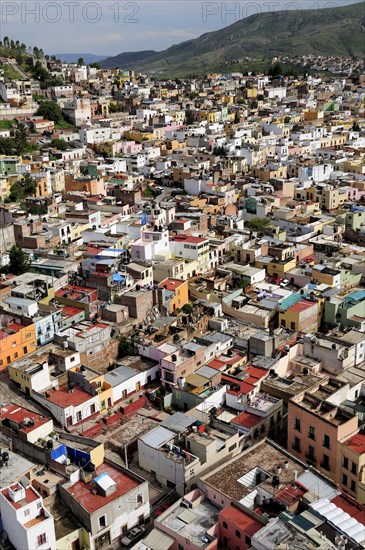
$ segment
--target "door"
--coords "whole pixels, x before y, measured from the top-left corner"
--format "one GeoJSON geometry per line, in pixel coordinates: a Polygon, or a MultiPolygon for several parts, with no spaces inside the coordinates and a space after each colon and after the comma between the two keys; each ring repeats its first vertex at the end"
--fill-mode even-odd
{"type": "Polygon", "coordinates": [[[72,425],[72,416],[70,416],[66,418],[66,426],[68,426],[72,425]]]}
{"type": "Polygon", "coordinates": [[[139,391],[141,387],[140,382],[137,382],[136,385],[136,392],[138,392],[139,391]]]}

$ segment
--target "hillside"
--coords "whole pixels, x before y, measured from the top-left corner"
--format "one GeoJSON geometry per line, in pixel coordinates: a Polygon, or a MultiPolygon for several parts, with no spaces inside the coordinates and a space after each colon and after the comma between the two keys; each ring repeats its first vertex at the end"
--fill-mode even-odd
{"type": "Polygon", "coordinates": [[[106,56],[102,56],[88,53],[62,53],[58,54],[55,54],[56,58],[66,63],[77,63],[78,59],[82,58],[86,64],[92,63],[95,62],[100,62],[100,61],[105,59],[106,56]]]}
{"type": "Polygon", "coordinates": [[[364,57],[365,1],[347,6],[317,10],[285,11],[270,13],[256,14],[217,31],[204,34],[198,38],[174,45],[161,52],[153,52],[146,56],[146,52],[123,53],[103,61],[100,65],[107,67],[133,68],[143,71],[165,72],[170,75],[181,75],[191,73],[200,73],[224,68],[226,62],[244,58],[248,56],[264,59],[269,59],[276,55],[295,55],[310,54],[327,56],[364,57]]]}
{"type": "Polygon", "coordinates": [[[109,57],[103,60],[100,64],[103,68],[108,68],[112,69],[116,68],[131,69],[135,68],[136,66],[145,62],[157,55],[160,53],[153,50],[143,50],[145,51],[132,52],[128,52],[122,53],[114,57],[109,57]]]}

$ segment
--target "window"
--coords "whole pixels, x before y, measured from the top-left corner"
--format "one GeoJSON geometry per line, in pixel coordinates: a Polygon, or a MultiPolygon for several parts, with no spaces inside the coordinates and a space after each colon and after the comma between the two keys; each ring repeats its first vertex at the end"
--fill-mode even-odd
{"type": "Polygon", "coordinates": [[[347,482],[348,480],[347,475],[343,474],[342,479],[342,484],[346,486],[347,486],[347,482]]]}
{"type": "Polygon", "coordinates": [[[300,439],[297,437],[294,438],[293,449],[295,450],[299,452],[300,452],[300,439]]]}
{"type": "Polygon", "coordinates": [[[251,544],[251,538],[249,536],[245,535],[245,543],[250,546],[251,544]]]}
{"type": "Polygon", "coordinates": [[[308,433],[308,437],[313,440],[315,440],[315,428],[313,426],[309,426],[308,433]]]}
{"type": "Polygon", "coordinates": [[[324,435],[323,444],[324,447],[328,449],[330,449],[330,437],[328,435],[324,435]]]}
{"type": "Polygon", "coordinates": [[[106,522],[106,515],[102,515],[104,516],[99,517],[99,528],[103,528],[106,527],[107,523],[106,522]]]}
{"type": "Polygon", "coordinates": [[[356,463],[352,462],[352,465],[351,470],[352,474],[357,475],[357,467],[356,463]]]}
{"type": "Polygon", "coordinates": [[[24,516],[26,517],[30,515],[30,510],[29,509],[25,509],[24,512],[24,516]]]}
{"type": "Polygon", "coordinates": [[[144,524],[144,516],[143,514],[139,516],[138,519],[138,525],[140,526],[144,524]]]}
{"type": "Polygon", "coordinates": [[[321,466],[328,471],[329,470],[330,470],[329,458],[327,454],[326,456],[324,453],[321,466]]]}
{"type": "Polygon", "coordinates": [[[138,494],[137,497],[137,504],[143,504],[143,496],[142,494],[138,494]]]}
{"type": "Polygon", "coordinates": [[[349,465],[349,461],[347,457],[344,457],[343,462],[343,466],[345,469],[349,469],[348,467],[349,465]]]}
{"type": "Polygon", "coordinates": [[[222,524],[224,529],[228,529],[228,526],[226,522],[224,521],[223,520],[223,524],[222,524]]]}
{"type": "Polygon", "coordinates": [[[39,546],[43,544],[46,543],[47,539],[46,537],[46,533],[42,533],[44,534],[38,535],[37,540],[38,547],[39,546]]]}
{"type": "Polygon", "coordinates": [[[352,492],[356,492],[356,482],[353,480],[351,480],[351,484],[350,489],[352,492]]]}
{"type": "Polygon", "coordinates": [[[229,447],[228,450],[229,452],[233,451],[236,447],[237,444],[235,443],[229,447]]]}
{"type": "Polygon", "coordinates": [[[308,447],[307,459],[308,458],[312,461],[316,460],[314,458],[314,447],[310,445],[308,447]]]}
{"type": "Polygon", "coordinates": [[[82,415],[81,411],[78,411],[76,414],[76,421],[78,422],[82,420],[82,415]]]}
{"type": "Polygon", "coordinates": [[[295,430],[301,432],[301,422],[299,418],[295,418],[294,427],[295,430]]]}
{"type": "Polygon", "coordinates": [[[241,538],[241,534],[240,531],[236,530],[235,533],[235,534],[237,538],[241,538]]]}

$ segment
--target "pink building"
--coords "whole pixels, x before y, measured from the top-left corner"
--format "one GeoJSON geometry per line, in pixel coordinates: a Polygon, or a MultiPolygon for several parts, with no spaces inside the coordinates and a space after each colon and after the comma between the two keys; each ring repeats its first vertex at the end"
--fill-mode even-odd
{"type": "Polygon", "coordinates": [[[260,521],[253,516],[257,515],[251,512],[250,514],[232,504],[220,511],[218,516],[219,536],[219,543],[223,545],[223,548],[246,550],[246,549],[251,547],[251,537],[264,526],[263,520],[260,521]]]}

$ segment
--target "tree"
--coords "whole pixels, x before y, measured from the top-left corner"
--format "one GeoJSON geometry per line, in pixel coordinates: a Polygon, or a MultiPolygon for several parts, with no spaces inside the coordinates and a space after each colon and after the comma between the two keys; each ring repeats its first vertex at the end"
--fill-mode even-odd
{"type": "Polygon", "coordinates": [[[118,353],[118,357],[121,358],[129,356],[134,355],[135,352],[134,347],[134,343],[133,339],[122,335],[119,340],[118,353]]]}
{"type": "Polygon", "coordinates": [[[125,108],[124,107],[121,103],[110,103],[109,108],[109,112],[112,113],[124,112],[125,108]]]}
{"type": "Polygon", "coordinates": [[[77,65],[79,66],[83,66],[84,64],[84,60],[81,56],[79,59],[78,57],[77,65]]]}
{"type": "Polygon", "coordinates": [[[13,139],[12,138],[8,138],[0,137],[0,154],[5,155],[10,155],[14,153],[16,145],[13,139]]]}
{"type": "Polygon", "coordinates": [[[183,312],[186,314],[191,314],[193,311],[193,305],[190,303],[185,304],[182,308],[183,312]]]}
{"type": "Polygon", "coordinates": [[[267,228],[270,224],[271,223],[269,219],[265,218],[252,218],[247,224],[248,229],[255,232],[259,233],[259,234],[263,232],[265,228],[267,228]]]}
{"type": "Polygon", "coordinates": [[[188,109],[185,113],[185,124],[190,125],[194,123],[195,122],[195,118],[194,114],[192,110],[188,109]]]}
{"type": "Polygon", "coordinates": [[[15,275],[20,275],[30,270],[30,263],[31,263],[29,255],[21,248],[15,245],[10,249],[9,256],[9,272],[15,275]]]}
{"type": "Polygon", "coordinates": [[[240,121],[240,117],[238,112],[236,110],[234,120],[234,124],[238,124],[240,121]]]}
{"type": "Polygon", "coordinates": [[[102,69],[101,68],[101,65],[100,64],[96,62],[93,62],[89,64],[90,69],[91,68],[94,68],[98,70],[102,69]]]}
{"type": "Polygon", "coordinates": [[[34,196],[36,192],[36,182],[29,174],[25,174],[21,179],[12,184],[9,197],[12,202],[17,202],[23,199],[28,196],[34,196]]]}
{"type": "Polygon", "coordinates": [[[356,121],[355,120],[352,126],[352,131],[356,132],[360,132],[361,129],[359,123],[356,121]]]}
{"type": "Polygon", "coordinates": [[[27,139],[28,135],[27,127],[23,124],[18,123],[15,128],[14,131],[14,138],[16,153],[21,154],[25,152],[27,148],[28,143],[27,139]]]}
{"type": "Polygon", "coordinates": [[[63,139],[59,138],[55,138],[51,140],[51,142],[50,146],[57,149],[61,151],[66,151],[69,147],[68,143],[63,139]]]}
{"type": "Polygon", "coordinates": [[[56,123],[62,121],[62,110],[58,104],[47,100],[42,102],[39,106],[36,114],[41,116],[48,120],[52,120],[56,123]]]}
{"type": "Polygon", "coordinates": [[[227,151],[225,147],[221,146],[214,146],[212,152],[213,155],[217,156],[226,157],[227,155],[227,151]]]}

